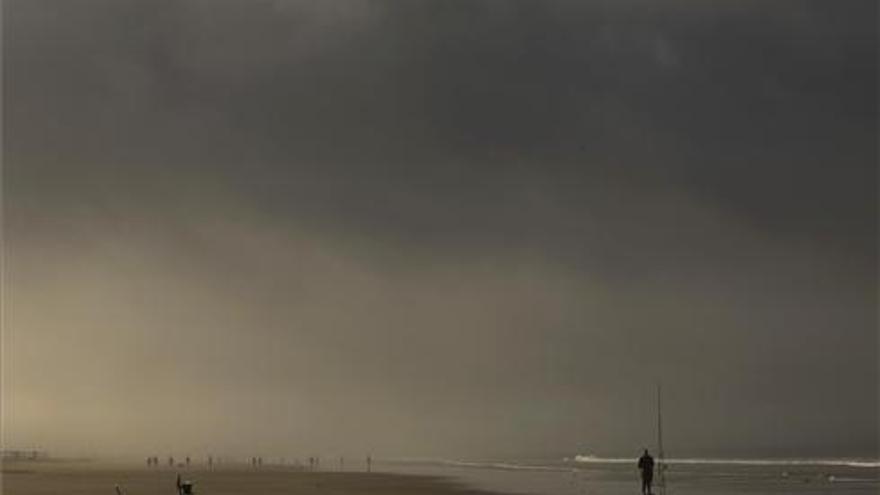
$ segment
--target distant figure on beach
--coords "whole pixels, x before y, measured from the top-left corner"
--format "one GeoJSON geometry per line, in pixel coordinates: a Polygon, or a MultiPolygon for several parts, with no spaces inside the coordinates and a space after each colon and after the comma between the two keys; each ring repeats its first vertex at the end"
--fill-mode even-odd
{"type": "Polygon", "coordinates": [[[176,486],[178,491],[178,495],[194,495],[193,484],[191,481],[182,481],[179,473],[176,480],[176,486]]]}
{"type": "Polygon", "coordinates": [[[647,449],[645,449],[643,454],[638,461],[638,467],[641,473],[642,487],[642,495],[652,495],[652,490],[651,486],[653,478],[654,466],[654,460],[649,454],[647,449]]]}
{"type": "Polygon", "coordinates": [[[191,460],[189,456],[186,456],[185,461],[186,466],[187,468],[190,467],[191,460]]]}
{"type": "Polygon", "coordinates": [[[371,468],[372,462],[371,455],[368,454],[366,459],[367,471],[369,473],[371,472],[371,468]]]}
{"type": "Polygon", "coordinates": [[[175,466],[174,465],[174,461],[173,456],[169,456],[168,461],[168,465],[171,467],[175,466]]]}

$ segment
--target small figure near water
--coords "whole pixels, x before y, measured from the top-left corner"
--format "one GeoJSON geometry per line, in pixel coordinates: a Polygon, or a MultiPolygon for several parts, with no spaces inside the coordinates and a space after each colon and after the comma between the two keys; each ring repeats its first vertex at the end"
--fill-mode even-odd
{"type": "Polygon", "coordinates": [[[181,480],[180,474],[177,474],[176,485],[178,491],[178,495],[194,495],[193,482],[181,480]]]}
{"type": "Polygon", "coordinates": [[[650,455],[647,449],[645,449],[643,454],[638,461],[638,467],[641,473],[642,487],[642,495],[652,495],[652,485],[654,469],[654,460],[650,455]]]}

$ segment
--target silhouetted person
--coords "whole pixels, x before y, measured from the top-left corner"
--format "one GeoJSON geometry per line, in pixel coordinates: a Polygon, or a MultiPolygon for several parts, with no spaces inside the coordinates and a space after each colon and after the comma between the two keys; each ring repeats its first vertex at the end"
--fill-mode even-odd
{"type": "Polygon", "coordinates": [[[179,495],[192,495],[194,494],[192,482],[188,481],[182,481],[179,473],[176,480],[176,485],[179,495]]]}
{"type": "Polygon", "coordinates": [[[174,461],[173,456],[169,456],[168,461],[168,465],[171,467],[175,466],[174,465],[174,461]]]}
{"type": "Polygon", "coordinates": [[[367,468],[367,472],[370,473],[371,472],[372,460],[370,455],[367,455],[366,462],[367,468]]]}
{"type": "Polygon", "coordinates": [[[190,466],[191,460],[189,456],[186,456],[185,461],[186,467],[189,468],[190,466]]]}
{"type": "Polygon", "coordinates": [[[258,457],[257,460],[257,465],[260,467],[262,467],[262,462],[263,464],[262,457],[258,457]]]}
{"type": "Polygon", "coordinates": [[[653,478],[654,466],[654,459],[649,454],[647,449],[645,449],[643,454],[638,461],[638,467],[641,473],[642,487],[642,495],[652,495],[651,487],[653,478]]]}

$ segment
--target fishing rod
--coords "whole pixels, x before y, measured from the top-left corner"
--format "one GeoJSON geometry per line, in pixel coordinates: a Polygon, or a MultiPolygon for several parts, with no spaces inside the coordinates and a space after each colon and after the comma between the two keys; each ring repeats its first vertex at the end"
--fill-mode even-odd
{"type": "Polygon", "coordinates": [[[660,495],[666,495],[666,488],[664,456],[662,426],[662,389],[661,384],[657,383],[657,427],[658,459],[657,465],[659,473],[659,480],[660,495]]]}

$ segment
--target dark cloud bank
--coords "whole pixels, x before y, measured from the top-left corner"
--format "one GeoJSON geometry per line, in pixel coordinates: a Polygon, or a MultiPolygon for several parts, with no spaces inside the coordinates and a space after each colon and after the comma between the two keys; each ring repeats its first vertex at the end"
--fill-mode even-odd
{"type": "Polygon", "coordinates": [[[136,453],[168,449],[238,453],[376,452],[386,455],[630,454],[653,438],[653,386],[662,380],[667,394],[668,449],[678,455],[878,455],[877,222],[877,7],[875,2],[621,2],[415,1],[397,2],[9,0],[4,8],[4,443],[76,452],[136,453]]]}

